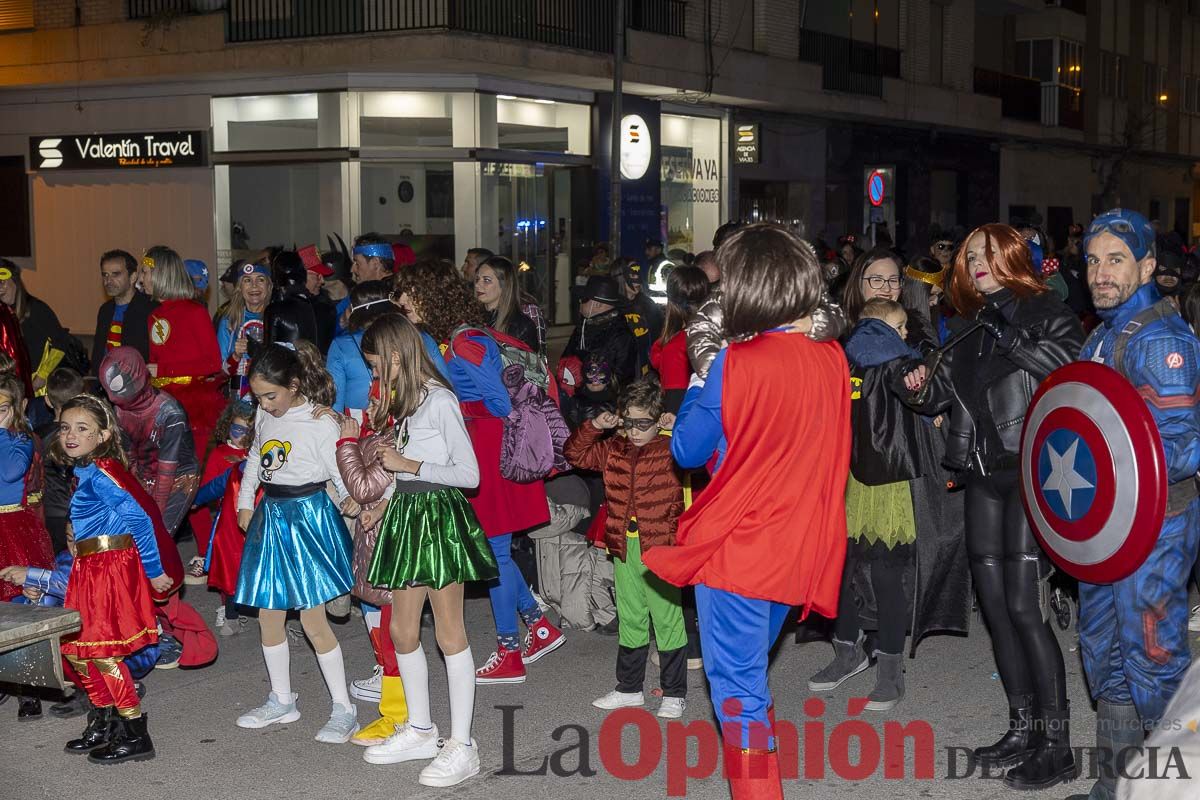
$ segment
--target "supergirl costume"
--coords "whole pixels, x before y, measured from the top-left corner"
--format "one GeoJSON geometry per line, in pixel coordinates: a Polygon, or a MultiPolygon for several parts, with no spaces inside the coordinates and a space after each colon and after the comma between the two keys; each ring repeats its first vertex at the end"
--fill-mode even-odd
{"type": "Polygon", "coordinates": [[[62,643],[62,651],[77,673],[92,703],[98,708],[115,706],[122,717],[137,717],[140,713],[139,701],[129,670],[122,659],[158,641],[158,628],[149,578],[165,574],[158,544],[161,522],[125,488],[134,480],[117,461],[105,460],[75,468],[76,488],[71,498],[70,516],[74,531],[76,556],[68,582],[64,606],[79,611],[83,625],[76,637],[62,643]]]}
{"type": "Polygon", "coordinates": [[[339,511],[325,490],[325,481],[332,480],[340,498],[348,496],[335,463],[338,426],[330,418],[314,419],[314,404],[308,401],[277,418],[260,410],[256,413],[254,441],[250,449],[238,496],[238,509],[255,510],[246,535],[235,595],[236,603],[257,608],[282,610],[314,608],[349,592],[352,586],[350,535],[339,511]],[[261,486],[265,495],[255,509],[255,494],[261,486]]]}
{"type": "Polygon", "coordinates": [[[392,589],[421,586],[439,590],[449,584],[497,578],[500,574],[483,531],[461,490],[478,484],[481,473],[454,393],[432,382],[426,386],[426,397],[414,413],[397,425],[396,448],[407,457],[422,463],[417,475],[397,473],[395,491],[382,520],[368,575],[368,583],[392,589]]]}
{"type": "Polygon", "coordinates": [[[642,556],[646,566],[674,585],[695,584],[705,671],[724,740],[726,770],[735,800],[749,797],[782,798],[767,672],[768,654],[795,605],[831,618],[835,614],[847,540],[844,496],[850,457],[850,408],[848,363],[837,342],[815,343],[802,334],[777,329],[730,345],[713,361],[705,384],[688,390],[672,436],[672,452],[680,466],[696,469],[718,455],[713,481],[680,518],[675,547],[655,547],[642,556]],[[803,364],[803,381],[780,364],[803,364]],[[780,476],[794,476],[781,492],[780,476]]]}
{"type": "MultiPolygon", "coordinates": [[[[37,498],[33,494],[41,485],[41,463],[35,451],[33,438],[27,434],[0,428],[0,566],[17,565],[51,569],[54,561],[50,538],[40,515],[31,507],[37,498]]],[[[7,601],[21,594],[21,588],[6,581],[0,581],[0,601],[7,601]]]]}

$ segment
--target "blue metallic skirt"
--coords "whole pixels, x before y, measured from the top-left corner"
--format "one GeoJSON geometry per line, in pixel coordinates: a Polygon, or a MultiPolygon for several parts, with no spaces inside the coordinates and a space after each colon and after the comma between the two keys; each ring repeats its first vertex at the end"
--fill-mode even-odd
{"type": "Polygon", "coordinates": [[[255,510],[247,532],[235,597],[237,603],[257,608],[281,610],[313,608],[349,592],[353,584],[351,562],[352,544],[350,535],[338,510],[326,492],[322,490],[305,496],[288,498],[264,496],[255,510]]]}

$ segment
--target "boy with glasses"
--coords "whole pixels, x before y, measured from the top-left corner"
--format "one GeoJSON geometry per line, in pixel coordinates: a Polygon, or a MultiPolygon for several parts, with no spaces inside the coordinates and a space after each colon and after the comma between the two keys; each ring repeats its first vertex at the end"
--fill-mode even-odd
{"type": "Polygon", "coordinates": [[[682,487],[670,450],[670,438],[659,433],[672,427],[675,416],[663,412],[663,397],[659,385],[651,379],[634,382],[620,394],[617,414],[606,412],[581,425],[567,442],[563,452],[574,466],[603,473],[607,513],[605,543],[614,563],[619,646],[616,670],[617,688],[594,701],[593,706],[606,710],[645,705],[643,689],[652,623],[658,651],[663,698],[657,713],[658,717],[680,719],[686,707],[687,641],[679,589],[648,571],[641,560],[644,550],[674,544],[677,520],[683,509],[682,487]],[[621,432],[603,439],[606,432],[619,428],[621,432]]]}

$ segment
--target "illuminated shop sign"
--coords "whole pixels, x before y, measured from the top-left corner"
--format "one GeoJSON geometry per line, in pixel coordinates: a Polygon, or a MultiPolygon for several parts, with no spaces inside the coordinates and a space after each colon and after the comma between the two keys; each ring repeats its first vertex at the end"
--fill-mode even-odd
{"type": "Polygon", "coordinates": [[[34,171],[63,170],[96,170],[186,167],[201,167],[207,164],[207,156],[203,132],[199,131],[134,133],[43,136],[30,138],[30,165],[34,171]]]}

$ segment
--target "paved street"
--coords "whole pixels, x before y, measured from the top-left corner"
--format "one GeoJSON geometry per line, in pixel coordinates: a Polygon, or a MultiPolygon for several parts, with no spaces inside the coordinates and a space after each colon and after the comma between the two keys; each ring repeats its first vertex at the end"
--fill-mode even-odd
{"type": "MultiPolygon", "coordinates": [[[[83,719],[17,722],[14,700],[0,707],[0,797],[24,799],[93,796],[136,800],[154,798],[221,800],[322,800],[348,797],[455,798],[659,798],[667,795],[667,770],[664,763],[642,780],[623,781],[609,774],[601,760],[599,736],[603,716],[589,701],[611,687],[616,640],[595,634],[571,632],[566,646],[532,667],[525,685],[479,688],[475,728],[484,759],[481,776],[451,790],[427,789],[416,784],[420,763],[381,767],[364,764],[359,747],[319,745],[312,738],[328,713],[328,698],[313,656],[305,644],[292,646],[293,681],[304,717],[291,725],[250,732],[233,726],[236,716],[260,702],[269,691],[253,622],[242,635],[224,641],[218,662],[201,670],[154,671],[148,678],[145,704],[159,755],[154,762],[103,768],[62,753],[62,744],[82,730],[83,719]],[[506,748],[510,748],[509,771],[536,772],[547,756],[565,772],[578,770],[580,730],[587,733],[586,757],[595,776],[503,775],[506,748]],[[519,706],[506,729],[504,706],[519,706]]],[[[865,717],[881,732],[884,720],[928,720],[935,737],[934,779],[914,779],[910,744],[904,780],[886,779],[882,764],[862,781],[837,778],[830,760],[823,778],[785,781],[788,798],[1012,798],[999,780],[947,779],[946,748],[989,743],[1005,726],[1003,691],[995,673],[988,637],[977,621],[969,638],[935,637],[925,640],[915,661],[908,662],[906,699],[893,713],[865,717]]],[[[826,662],[829,651],[824,643],[796,645],[790,639],[781,644],[770,672],[779,718],[806,722],[806,678],[826,662]]],[[[351,678],[369,676],[373,658],[358,615],[337,628],[351,678]]],[[[839,730],[851,692],[866,693],[872,684],[868,673],[828,696],[823,739],[834,744],[853,728],[839,730]]],[[[1081,745],[1091,745],[1093,722],[1076,653],[1068,653],[1068,681],[1081,745]]],[[[477,662],[482,662],[492,646],[489,609],[485,596],[468,601],[468,625],[477,662]]],[[[710,721],[711,711],[701,673],[691,672],[687,721],[710,721]]],[[[434,721],[448,729],[445,676],[438,662],[431,667],[434,721]]],[[[712,777],[687,782],[687,797],[699,800],[727,800],[725,782],[712,777]]],[[[188,587],[188,598],[211,620],[217,597],[188,587]]],[[[635,765],[639,755],[632,726],[625,733],[624,761],[635,765]]],[[[426,624],[424,648],[437,652],[431,629],[426,624]]],[[[359,703],[363,722],[374,719],[374,707],[359,703]]],[[[642,746],[641,757],[653,763],[654,746],[642,746]]],[[[688,763],[697,762],[697,744],[690,743],[688,763]]],[[[1067,794],[1061,787],[1039,796],[1059,798],[1067,794]]],[[[850,767],[858,762],[856,744],[849,757],[850,767]]],[[[656,723],[652,743],[666,727],[656,723]]]]}

